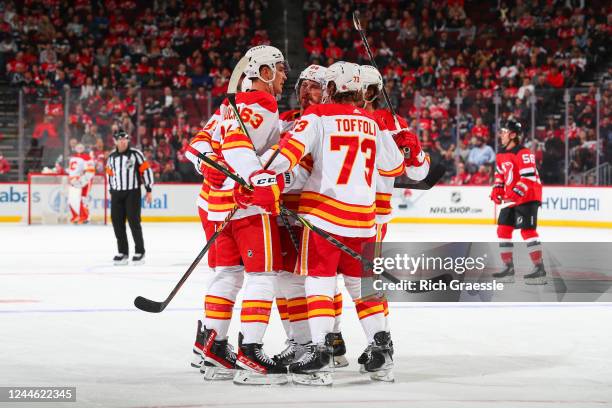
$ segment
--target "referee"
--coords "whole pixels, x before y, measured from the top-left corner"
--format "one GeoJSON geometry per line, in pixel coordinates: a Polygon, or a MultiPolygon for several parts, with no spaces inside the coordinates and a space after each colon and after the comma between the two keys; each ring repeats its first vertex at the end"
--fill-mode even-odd
{"type": "Polygon", "coordinates": [[[129,146],[129,136],[123,129],[119,129],[113,135],[115,141],[116,149],[108,156],[106,171],[108,176],[111,196],[111,215],[114,232],[117,240],[118,253],[113,260],[115,265],[127,265],[129,256],[129,249],[125,223],[127,217],[135,244],[135,252],[131,262],[137,264],[143,264],[145,251],[141,225],[141,185],[144,184],[146,191],[145,200],[149,205],[152,201],[151,188],[154,182],[153,171],[141,152],[129,146]]]}

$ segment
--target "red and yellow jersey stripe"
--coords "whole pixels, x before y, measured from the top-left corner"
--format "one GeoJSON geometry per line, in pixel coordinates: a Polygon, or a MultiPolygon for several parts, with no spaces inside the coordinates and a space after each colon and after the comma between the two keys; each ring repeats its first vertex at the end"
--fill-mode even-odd
{"type": "Polygon", "coordinates": [[[314,192],[305,191],[300,195],[299,213],[303,215],[307,215],[316,217],[338,226],[346,228],[363,229],[370,229],[374,227],[375,223],[375,203],[368,205],[360,205],[344,203],[328,196],[314,192]]]}

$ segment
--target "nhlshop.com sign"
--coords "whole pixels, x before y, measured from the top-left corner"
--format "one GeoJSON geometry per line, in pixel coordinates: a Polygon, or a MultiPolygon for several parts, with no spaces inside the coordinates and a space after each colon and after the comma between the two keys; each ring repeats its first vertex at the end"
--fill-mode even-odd
{"type": "Polygon", "coordinates": [[[488,197],[490,189],[486,187],[460,187],[440,186],[426,191],[420,190],[396,189],[393,194],[392,202],[394,218],[400,222],[424,222],[428,221],[440,223],[462,220],[466,222],[470,221],[476,223],[490,223],[493,218],[494,207],[488,197]]]}

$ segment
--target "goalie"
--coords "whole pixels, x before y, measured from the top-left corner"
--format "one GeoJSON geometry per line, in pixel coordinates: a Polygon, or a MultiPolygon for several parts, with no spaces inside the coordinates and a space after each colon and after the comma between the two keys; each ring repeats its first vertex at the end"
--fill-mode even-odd
{"type": "Polygon", "coordinates": [[[89,214],[88,201],[95,170],[90,154],[85,152],[84,144],[77,144],[75,147],[75,153],[70,157],[68,171],[69,185],[68,202],[71,214],[70,222],[74,224],[84,224],[89,222],[89,214]]]}

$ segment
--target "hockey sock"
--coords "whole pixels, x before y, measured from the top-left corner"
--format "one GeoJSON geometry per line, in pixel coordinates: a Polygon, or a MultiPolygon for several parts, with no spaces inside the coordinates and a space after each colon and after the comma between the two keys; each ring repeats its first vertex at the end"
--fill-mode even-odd
{"type": "Polygon", "coordinates": [[[385,317],[383,299],[376,297],[368,297],[365,299],[361,299],[361,278],[344,276],[345,287],[353,299],[359,319],[367,339],[368,344],[374,341],[374,336],[377,332],[386,330],[387,323],[385,317]]]}
{"type": "Polygon", "coordinates": [[[290,328],[291,338],[300,344],[305,344],[311,341],[310,330],[308,323],[308,314],[304,283],[306,277],[283,271],[278,274],[277,281],[278,286],[283,294],[287,299],[287,311],[290,328]]]}
{"type": "Polygon", "coordinates": [[[287,309],[287,299],[283,297],[276,297],[275,300],[280,317],[282,325],[288,338],[291,339],[290,323],[289,316],[287,309]]]}
{"type": "Polygon", "coordinates": [[[513,227],[505,225],[499,225],[497,229],[497,233],[500,243],[499,243],[501,259],[504,264],[508,265],[513,263],[513,246],[512,239],[513,227]]]}
{"type": "Polygon", "coordinates": [[[322,345],[325,341],[325,336],[329,333],[333,331],[335,319],[334,298],[336,287],[336,277],[317,277],[307,276],[305,282],[305,288],[307,301],[308,315],[308,321],[313,343],[322,345]]]}
{"type": "Polygon", "coordinates": [[[534,229],[521,229],[521,234],[526,243],[529,254],[532,261],[534,265],[538,265],[542,263],[542,246],[537,231],[534,229]]]}
{"type": "Polygon", "coordinates": [[[337,292],[335,296],[334,297],[334,301],[335,319],[333,331],[335,333],[339,333],[341,330],[340,326],[341,324],[341,319],[343,303],[343,299],[342,294],[339,290],[339,288],[337,288],[337,292]]]}
{"type": "Polygon", "coordinates": [[[231,267],[217,267],[213,278],[208,289],[208,292],[205,298],[205,315],[204,324],[207,329],[214,329],[217,333],[216,340],[223,340],[227,338],[227,334],[231,320],[234,303],[238,292],[242,286],[244,275],[242,266],[233,266],[231,267]]]}
{"type": "Polygon", "coordinates": [[[276,273],[256,272],[248,272],[245,285],[242,304],[241,321],[241,331],[244,337],[243,344],[261,343],[268,325],[272,304],[275,294],[275,285],[276,273]]]}
{"type": "Polygon", "coordinates": [[[383,306],[385,321],[385,330],[386,332],[390,332],[390,324],[388,314],[389,316],[389,311],[388,300],[385,298],[383,298],[382,302],[383,306]]]}

